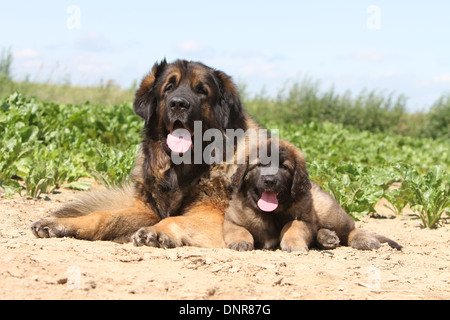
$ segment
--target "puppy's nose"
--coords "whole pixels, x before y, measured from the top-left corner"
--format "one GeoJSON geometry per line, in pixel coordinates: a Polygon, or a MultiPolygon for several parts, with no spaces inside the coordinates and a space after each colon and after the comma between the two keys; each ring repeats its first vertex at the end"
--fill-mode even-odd
{"type": "Polygon", "coordinates": [[[181,97],[174,97],[170,99],[169,104],[170,108],[177,109],[189,109],[190,105],[188,101],[185,99],[181,97]]]}
{"type": "Polygon", "coordinates": [[[264,177],[264,183],[268,186],[272,186],[276,184],[276,182],[275,177],[271,175],[268,175],[264,177]]]}

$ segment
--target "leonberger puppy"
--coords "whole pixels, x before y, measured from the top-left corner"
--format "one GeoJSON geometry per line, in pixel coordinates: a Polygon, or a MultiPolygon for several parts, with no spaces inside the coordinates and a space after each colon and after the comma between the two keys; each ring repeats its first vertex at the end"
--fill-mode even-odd
{"type": "Polygon", "coordinates": [[[197,62],[179,60],[169,64],[164,60],[153,66],[152,70],[142,81],[135,95],[134,110],[145,122],[140,152],[137,157],[131,185],[119,189],[88,193],[54,213],[51,217],[38,220],[31,225],[32,231],[37,237],[72,237],[89,240],[101,240],[132,241],[137,245],[148,245],[166,247],[186,245],[209,247],[223,247],[222,227],[224,212],[228,204],[230,179],[235,166],[222,164],[208,164],[203,161],[195,161],[194,152],[191,152],[190,160],[175,164],[171,156],[184,154],[187,150],[204,150],[207,142],[194,136],[196,122],[201,125],[196,135],[202,136],[208,129],[219,129],[224,136],[227,130],[260,128],[243,110],[237,88],[230,77],[224,73],[197,62]],[[175,134],[181,130],[183,134],[175,134]]]}
{"type": "Polygon", "coordinates": [[[383,236],[368,233],[355,228],[355,224],[352,218],[342,209],[334,198],[309,179],[304,156],[300,150],[293,145],[283,140],[278,140],[279,152],[278,167],[273,174],[262,174],[262,168],[273,164],[263,164],[259,162],[252,164],[248,160],[245,165],[241,165],[232,178],[233,192],[229,207],[226,211],[223,231],[225,242],[228,248],[240,251],[251,250],[255,248],[271,249],[279,247],[285,251],[308,251],[309,247],[315,243],[321,249],[333,249],[340,243],[364,250],[379,248],[381,242],[386,242],[392,247],[400,250],[401,246],[395,242],[383,236]]]}

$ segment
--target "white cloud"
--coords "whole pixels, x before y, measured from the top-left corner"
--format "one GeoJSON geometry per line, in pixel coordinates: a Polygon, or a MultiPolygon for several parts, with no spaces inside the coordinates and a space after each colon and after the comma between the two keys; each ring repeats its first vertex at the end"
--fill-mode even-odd
{"type": "Polygon", "coordinates": [[[13,53],[13,57],[16,59],[31,59],[36,58],[39,56],[39,52],[37,50],[30,48],[26,48],[24,49],[23,49],[13,53]]]}
{"type": "Polygon", "coordinates": [[[450,74],[440,74],[442,75],[437,75],[433,77],[432,78],[432,82],[435,83],[450,83],[450,74]]]}
{"type": "Polygon", "coordinates": [[[240,73],[244,76],[249,77],[253,77],[255,76],[265,78],[276,78],[280,76],[279,71],[278,73],[279,68],[276,63],[270,62],[261,61],[260,63],[251,63],[247,64],[240,69],[240,73]]]}
{"type": "Polygon", "coordinates": [[[186,55],[191,54],[198,54],[204,51],[205,49],[198,41],[192,40],[186,40],[176,45],[176,49],[182,54],[186,55]]]}
{"type": "Polygon", "coordinates": [[[439,74],[434,76],[428,77],[423,77],[417,78],[413,80],[413,84],[417,87],[425,88],[426,87],[431,87],[440,88],[442,87],[444,91],[448,90],[448,86],[450,83],[450,74],[439,74]]]}
{"type": "Polygon", "coordinates": [[[78,74],[84,74],[82,73],[93,75],[91,74],[98,75],[102,75],[105,73],[109,72],[113,69],[111,63],[107,60],[101,56],[96,54],[82,54],[74,56],[72,60],[74,66],[78,74]]]}
{"type": "Polygon", "coordinates": [[[388,70],[386,71],[382,71],[369,76],[371,78],[397,78],[402,76],[403,74],[400,72],[396,70],[388,70]]]}
{"type": "Polygon", "coordinates": [[[83,34],[75,40],[75,48],[80,50],[93,52],[110,51],[115,50],[114,46],[111,43],[106,37],[98,32],[89,32],[83,34]]]}
{"type": "Polygon", "coordinates": [[[350,53],[348,56],[349,58],[361,61],[372,62],[378,62],[382,60],[383,58],[383,56],[379,53],[373,50],[365,50],[367,51],[356,52],[350,53]]]}
{"type": "Polygon", "coordinates": [[[40,52],[35,49],[31,48],[26,48],[13,52],[12,73],[14,78],[18,79],[22,79],[25,77],[33,76],[32,80],[36,80],[39,75],[43,69],[45,65],[45,61],[42,56],[40,52]]]}

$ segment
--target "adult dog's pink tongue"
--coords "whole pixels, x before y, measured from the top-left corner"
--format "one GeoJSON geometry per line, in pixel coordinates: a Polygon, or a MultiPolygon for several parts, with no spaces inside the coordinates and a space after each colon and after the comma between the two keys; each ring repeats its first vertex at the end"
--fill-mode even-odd
{"type": "Polygon", "coordinates": [[[263,192],[261,197],[257,204],[259,208],[263,211],[267,212],[271,212],[275,210],[278,206],[278,204],[277,195],[273,192],[263,192]]]}
{"type": "Polygon", "coordinates": [[[168,134],[167,139],[167,144],[170,149],[174,152],[179,153],[184,153],[189,150],[189,149],[192,145],[192,140],[190,132],[185,129],[181,128],[175,130],[171,133],[168,134]]]}

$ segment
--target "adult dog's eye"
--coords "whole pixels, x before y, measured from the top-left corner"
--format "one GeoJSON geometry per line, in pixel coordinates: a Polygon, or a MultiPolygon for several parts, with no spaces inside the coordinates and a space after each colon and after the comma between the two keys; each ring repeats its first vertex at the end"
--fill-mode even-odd
{"type": "Polygon", "coordinates": [[[171,83],[170,83],[168,84],[167,84],[164,90],[164,92],[168,92],[172,90],[174,87],[175,86],[171,83]]]}
{"type": "Polygon", "coordinates": [[[201,85],[197,85],[196,89],[197,93],[204,95],[208,96],[206,95],[208,95],[208,91],[204,86],[200,84],[201,85]]]}
{"type": "Polygon", "coordinates": [[[281,164],[281,166],[280,166],[282,169],[289,170],[289,167],[285,164],[281,164]]]}

